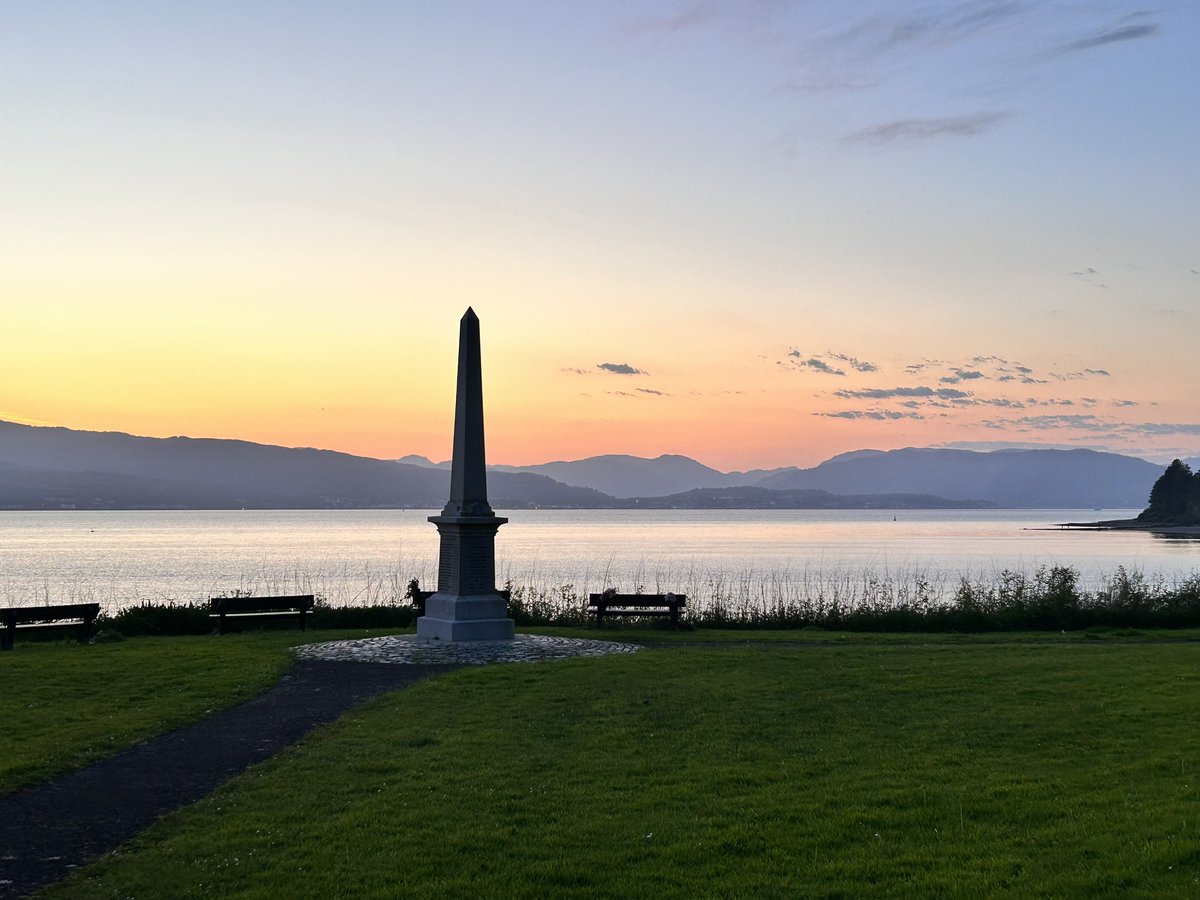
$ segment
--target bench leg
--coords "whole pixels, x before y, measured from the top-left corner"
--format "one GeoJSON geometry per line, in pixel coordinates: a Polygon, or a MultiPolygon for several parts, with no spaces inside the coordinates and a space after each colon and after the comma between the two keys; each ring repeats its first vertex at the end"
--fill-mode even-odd
{"type": "Polygon", "coordinates": [[[299,616],[300,618],[300,629],[302,632],[306,631],[306,618],[308,611],[307,609],[301,609],[299,616]]]}
{"type": "Polygon", "coordinates": [[[15,630],[15,626],[9,626],[0,630],[0,651],[13,651],[15,630]]]}

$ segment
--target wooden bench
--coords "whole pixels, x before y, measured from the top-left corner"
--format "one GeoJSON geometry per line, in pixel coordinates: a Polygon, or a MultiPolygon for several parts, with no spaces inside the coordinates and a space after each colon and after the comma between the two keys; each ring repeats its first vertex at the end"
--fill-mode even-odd
{"type": "Polygon", "coordinates": [[[426,602],[436,591],[430,591],[422,590],[415,586],[417,582],[413,582],[409,589],[408,597],[417,617],[425,616],[425,610],[426,602]]]}
{"type": "Polygon", "coordinates": [[[76,630],[79,642],[88,640],[101,606],[97,603],[76,604],[16,607],[0,609],[0,650],[12,650],[17,631],[50,630],[76,630]]]}
{"type": "MultiPolygon", "coordinates": [[[[414,581],[409,584],[408,590],[405,596],[410,600],[417,617],[423,617],[426,613],[426,601],[437,591],[430,591],[419,589],[418,582],[414,581]]],[[[503,597],[507,602],[511,602],[511,591],[506,589],[496,591],[496,593],[503,597]]]]}
{"type": "Polygon", "coordinates": [[[290,616],[299,616],[300,631],[306,631],[306,618],[314,605],[314,595],[299,595],[295,596],[261,597],[223,597],[210,599],[210,618],[218,619],[214,634],[223,634],[227,618],[290,616]]]}
{"type": "Polygon", "coordinates": [[[670,593],[662,594],[620,594],[611,589],[602,593],[589,594],[589,613],[596,615],[596,625],[601,627],[605,616],[670,616],[672,627],[678,628],[680,624],[680,610],[686,607],[686,595],[670,593]]]}

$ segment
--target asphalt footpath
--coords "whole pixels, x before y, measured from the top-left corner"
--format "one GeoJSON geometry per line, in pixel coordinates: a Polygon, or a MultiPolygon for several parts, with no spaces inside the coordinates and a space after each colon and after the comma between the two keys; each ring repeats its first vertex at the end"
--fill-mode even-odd
{"type": "Polygon", "coordinates": [[[363,662],[300,660],[272,689],[251,701],[171,733],[147,741],[83,769],[0,798],[0,897],[21,897],[67,876],[73,869],[109,853],[164,815],[202,798],[235,775],[288,747],[317,726],[331,721],[363,701],[460,666],[450,665],[403,665],[363,662]]]}

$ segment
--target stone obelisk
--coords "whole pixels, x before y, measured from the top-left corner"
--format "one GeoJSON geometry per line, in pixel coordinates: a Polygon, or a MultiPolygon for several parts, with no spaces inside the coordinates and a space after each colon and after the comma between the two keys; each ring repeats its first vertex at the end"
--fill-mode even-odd
{"type": "Polygon", "coordinates": [[[428,517],[439,531],[440,547],[437,591],[426,600],[426,614],[417,620],[418,638],[448,641],[513,640],[515,623],[507,616],[507,601],[496,591],[494,539],[498,528],[509,520],[495,515],[487,499],[479,319],[470,307],[460,321],[459,357],[450,497],[440,516],[428,517]]]}

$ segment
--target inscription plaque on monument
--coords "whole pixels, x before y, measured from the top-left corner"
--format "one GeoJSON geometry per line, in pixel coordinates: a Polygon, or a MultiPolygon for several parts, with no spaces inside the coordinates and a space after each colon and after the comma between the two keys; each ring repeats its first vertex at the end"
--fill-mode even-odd
{"type": "Polygon", "coordinates": [[[509,520],[495,515],[487,499],[479,319],[470,307],[461,319],[450,499],[439,516],[428,517],[438,528],[440,544],[437,591],[426,600],[425,615],[417,620],[417,634],[419,638],[444,641],[513,640],[515,623],[507,616],[507,601],[496,591],[494,541],[498,528],[509,520]]]}

